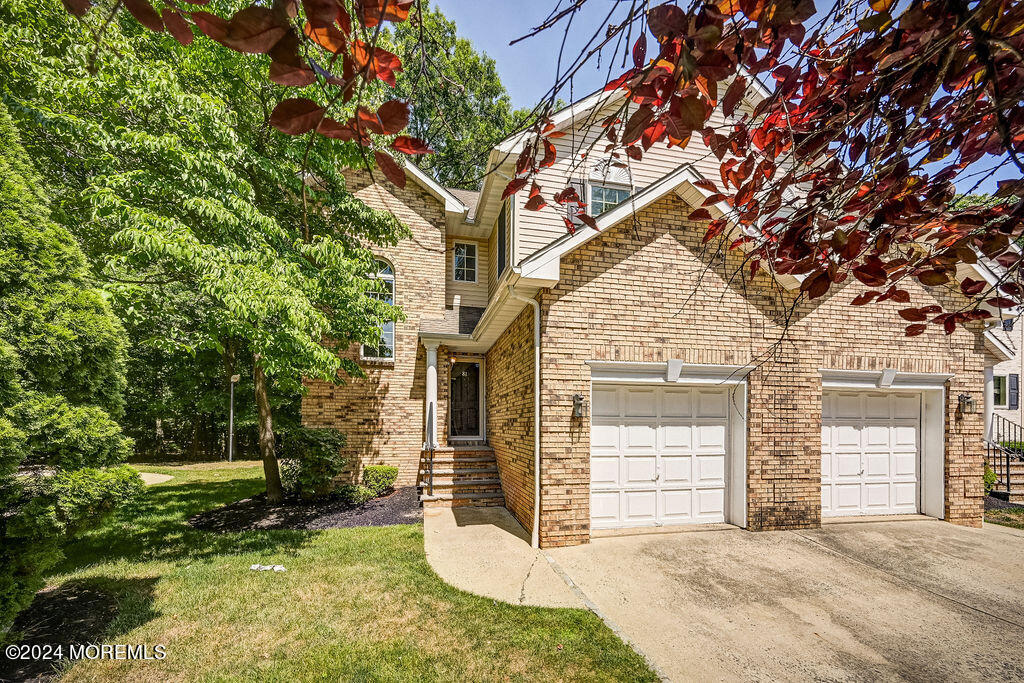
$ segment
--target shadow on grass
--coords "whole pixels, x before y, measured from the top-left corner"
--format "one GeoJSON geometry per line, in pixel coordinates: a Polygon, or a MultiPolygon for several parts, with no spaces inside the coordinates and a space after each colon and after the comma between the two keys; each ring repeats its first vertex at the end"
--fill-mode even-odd
{"type": "MultiPolygon", "coordinates": [[[[11,632],[14,646],[62,646],[61,654],[67,658],[71,644],[86,645],[122,635],[157,616],[152,607],[156,578],[115,579],[105,576],[85,579],[74,579],[37,593],[31,605],[17,617],[11,632]]],[[[0,681],[44,681],[57,676],[66,661],[59,658],[53,650],[40,651],[45,657],[31,651],[26,658],[9,659],[6,655],[0,658],[0,681]]]]}
{"type": "Polygon", "coordinates": [[[296,552],[306,545],[316,532],[309,531],[254,531],[236,534],[216,534],[194,528],[186,522],[192,515],[254,495],[264,488],[262,480],[249,478],[236,478],[224,481],[186,481],[147,488],[144,494],[124,507],[109,521],[97,530],[88,533],[65,548],[65,559],[54,573],[69,573],[86,566],[116,561],[167,561],[174,562],[199,560],[213,556],[275,551],[296,552]]]}

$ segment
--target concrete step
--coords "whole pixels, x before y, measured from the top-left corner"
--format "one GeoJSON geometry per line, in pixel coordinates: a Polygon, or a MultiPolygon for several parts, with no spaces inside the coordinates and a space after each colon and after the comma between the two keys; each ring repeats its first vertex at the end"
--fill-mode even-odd
{"type": "MultiPolygon", "coordinates": [[[[435,478],[433,485],[434,492],[445,492],[449,491],[464,492],[489,491],[501,491],[500,484],[500,480],[496,478],[484,478],[452,481],[449,477],[448,480],[435,478]]],[[[419,486],[423,491],[429,488],[427,482],[420,482],[419,486]]]]}
{"type": "Polygon", "coordinates": [[[505,506],[504,498],[502,492],[462,493],[436,493],[432,495],[421,495],[420,500],[424,507],[451,507],[474,506],[478,507],[499,506],[505,506]]]}
{"type": "MultiPolygon", "coordinates": [[[[497,476],[498,472],[497,465],[491,466],[479,467],[458,467],[434,468],[433,473],[435,480],[439,477],[456,477],[464,478],[468,476],[486,474],[491,474],[497,476]]],[[[424,468],[420,470],[421,478],[429,475],[431,470],[424,468]]]]}
{"type": "MultiPolygon", "coordinates": [[[[433,463],[435,471],[442,469],[465,468],[471,468],[496,466],[496,461],[493,456],[489,457],[484,456],[480,457],[460,458],[434,458],[433,463]]],[[[420,463],[420,467],[421,471],[428,471],[430,460],[424,459],[420,463]]]]}

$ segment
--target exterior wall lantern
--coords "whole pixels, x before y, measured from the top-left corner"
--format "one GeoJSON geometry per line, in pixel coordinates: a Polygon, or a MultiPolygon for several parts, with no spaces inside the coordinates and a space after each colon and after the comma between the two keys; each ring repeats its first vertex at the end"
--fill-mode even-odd
{"type": "Polygon", "coordinates": [[[960,394],[958,397],[958,412],[961,414],[975,414],[977,411],[977,405],[975,400],[970,394],[960,394]]]}
{"type": "Polygon", "coordinates": [[[574,394],[573,399],[572,418],[581,418],[584,414],[584,400],[585,398],[583,394],[574,394]]]}

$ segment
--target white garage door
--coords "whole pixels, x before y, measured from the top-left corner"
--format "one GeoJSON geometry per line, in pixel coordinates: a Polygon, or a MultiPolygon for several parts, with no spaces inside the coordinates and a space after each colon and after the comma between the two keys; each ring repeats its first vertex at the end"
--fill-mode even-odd
{"type": "Polygon", "coordinates": [[[826,391],[823,396],[822,441],[822,515],[827,516],[899,514],[919,512],[921,398],[919,394],[908,394],[859,391],[826,391]]]}
{"type": "Polygon", "coordinates": [[[725,487],[728,423],[728,390],[721,388],[598,385],[593,386],[591,441],[591,528],[604,528],[721,522],[725,520],[725,487]]]}

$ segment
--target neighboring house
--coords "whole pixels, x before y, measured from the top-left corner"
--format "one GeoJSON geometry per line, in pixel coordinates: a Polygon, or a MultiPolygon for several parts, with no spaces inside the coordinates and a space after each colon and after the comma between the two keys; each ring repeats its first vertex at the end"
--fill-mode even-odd
{"type": "Polygon", "coordinates": [[[994,363],[986,369],[986,381],[992,414],[1018,425],[1023,425],[1020,397],[1020,382],[1024,361],[1024,323],[1018,317],[1007,317],[992,324],[988,334],[998,339],[1004,349],[1002,354],[993,354],[994,363]]]}
{"type": "MultiPolygon", "coordinates": [[[[401,482],[422,482],[425,500],[448,504],[503,504],[545,546],[578,544],[613,528],[726,522],[752,530],[816,527],[824,516],[922,513],[968,526],[981,524],[984,369],[995,361],[982,329],[959,329],[948,337],[938,328],[908,340],[895,303],[854,307],[848,304],[863,287],[852,279],[825,298],[796,304],[798,279],[763,273],[744,283],[742,252],[721,253],[702,244],[706,224],[686,218],[709,194],[695,185],[703,177],[718,178],[718,163],[695,136],[685,149],[657,146],[624,169],[601,156],[602,142],[582,157],[580,143],[603,135],[597,123],[614,107],[603,92],[555,115],[559,161],[537,179],[548,195],[571,181],[583,190],[601,229],[567,234],[559,206],[524,211],[525,191],[504,203],[500,198],[523,141],[513,137],[491,151],[490,172],[479,193],[446,190],[410,165],[406,190],[353,178],[356,194],[374,206],[390,209],[413,229],[413,238],[381,251],[381,277],[388,279],[408,319],[385,326],[382,348],[347,350],[362,361],[368,377],[339,386],[311,381],[302,408],[306,425],[335,427],[348,434],[350,454],[358,466],[380,462],[399,465],[401,482]]],[[[951,303],[948,288],[930,289],[907,284],[914,304],[951,303]]]]}

